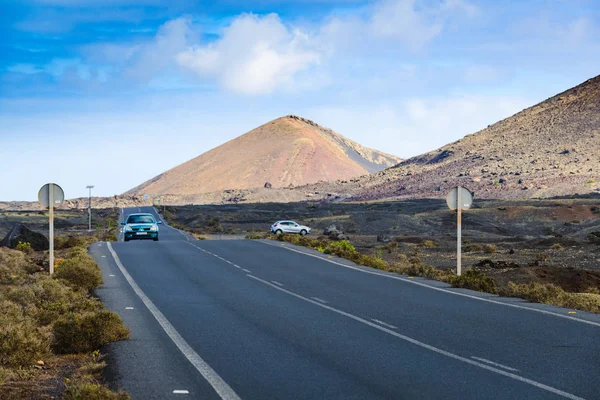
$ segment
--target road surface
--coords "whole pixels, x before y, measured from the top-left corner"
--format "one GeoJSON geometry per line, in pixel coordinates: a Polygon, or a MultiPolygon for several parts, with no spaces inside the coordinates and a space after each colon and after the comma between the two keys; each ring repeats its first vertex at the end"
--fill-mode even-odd
{"type": "MultiPolygon", "coordinates": [[[[160,227],[160,242],[140,241],[95,244],[90,251],[103,270],[105,284],[96,292],[109,308],[119,313],[132,331],[131,340],[108,345],[107,376],[114,388],[123,388],[135,399],[502,399],[600,399],[600,316],[554,307],[450,288],[442,283],[396,275],[356,266],[347,261],[283,243],[244,240],[198,241],[165,224],[160,227]]],[[[156,213],[152,207],[123,210],[122,217],[138,211],[156,213]]]]}

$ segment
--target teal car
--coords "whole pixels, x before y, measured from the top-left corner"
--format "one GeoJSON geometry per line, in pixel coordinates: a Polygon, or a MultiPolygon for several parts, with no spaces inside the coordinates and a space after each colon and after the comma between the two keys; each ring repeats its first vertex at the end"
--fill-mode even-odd
{"type": "Polygon", "coordinates": [[[159,241],[159,229],[158,225],[162,223],[161,221],[157,221],[152,214],[142,213],[128,215],[126,222],[120,222],[123,227],[124,241],[127,242],[130,240],[151,239],[155,241],[159,241]]]}

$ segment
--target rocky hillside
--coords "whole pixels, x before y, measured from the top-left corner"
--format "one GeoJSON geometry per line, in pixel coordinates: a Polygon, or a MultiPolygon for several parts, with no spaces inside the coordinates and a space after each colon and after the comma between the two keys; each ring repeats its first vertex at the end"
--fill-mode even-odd
{"type": "Polygon", "coordinates": [[[136,194],[185,196],[219,192],[225,190],[257,188],[264,186],[278,188],[302,185],[324,181],[332,181],[364,175],[382,170],[400,162],[399,158],[365,147],[311,121],[295,116],[287,116],[272,121],[164,173],[125,193],[131,195],[136,194]]]}
{"type": "Polygon", "coordinates": [[[600,75],[515,115],[441,148],[407,160],[392,168],[347,183],[333,182],[326,187],[316,188],[317,191],[327,190],[352,196],[353,200],[371,200],[387,198],[426,197],[441,197],[450,187],[460,184],[475,192],[478,198],[515,199],[556,196],[587,193],[600,190],[600,75]]]}

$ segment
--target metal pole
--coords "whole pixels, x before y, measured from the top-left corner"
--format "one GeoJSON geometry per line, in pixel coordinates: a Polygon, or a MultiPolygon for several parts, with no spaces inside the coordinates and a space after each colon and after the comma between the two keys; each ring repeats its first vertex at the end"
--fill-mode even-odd
{"type": "Polygon", "coordinates": [[[89,226],[88,230],[91,231],[91,188],[89,188],[89,199],[88,206],[89,222],[89,226]]]}
{"type": "Polygon", "coordinates": [[[54,273],[54,184],[50,183],[49,186],[49,202],[48,200],[49,208],[49,271],[51,275],[54,273]]]}
{"type": "Polygon", "coordinates": [[[460,276],[461,274],[461,234],[462,226],[461,228],[462,220],[462,200],[461,191],[462,187],[458,186],[457,189],[457,275],[460,276]]]}

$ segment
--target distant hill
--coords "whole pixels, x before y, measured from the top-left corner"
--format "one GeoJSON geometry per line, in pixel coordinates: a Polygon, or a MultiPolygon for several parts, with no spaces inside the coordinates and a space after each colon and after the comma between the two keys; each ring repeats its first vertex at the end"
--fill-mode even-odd
{"type": "Polygon", "coordinates": [[[315,188],[340,193],[354,200],[374,200],[388,198],[432,197],[443,197],[450,187],[460,184],[475,192],[478,198],[514,199],[559,196],[588,193],[600,190],[600,76],[598,76],[495,124],[434,151],[406,160],[394,167],[350,182],[333,182],[325,187],[315,188]]]}
{"type": "Polygon", "coordinates": [[[304,185],[317,182],[352,178],[380,171],[402,161],[397,157],[367,148],[309,120],[289,115],[272,121],[203,154],[156,177],[128,191],[127,195],[145,194],[185,196],[239,189],[261,188],[267,183],[276,188],[304,185]]]}

